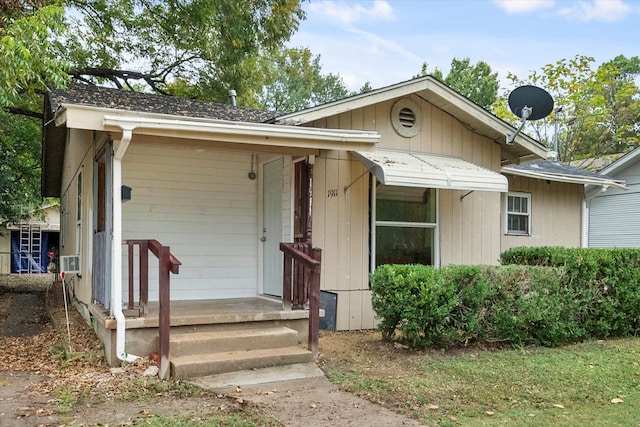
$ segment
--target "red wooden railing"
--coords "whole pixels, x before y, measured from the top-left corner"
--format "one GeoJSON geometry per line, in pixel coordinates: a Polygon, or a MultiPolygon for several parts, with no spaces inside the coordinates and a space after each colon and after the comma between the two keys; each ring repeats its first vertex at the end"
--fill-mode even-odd
{"type": "Polygon", "coordinates": [[[128,309],[135,309],[134,300],[135,285],[134,280],[134,247],[139,245],[139,287],[138,291],[139,297],[139,307],[143,315],[148,313],[149,251],[157,257],[159,266],[159,336],[158,343],[160,359],[159,374],[160,379],[166,378],[169,374],[169,351],[170,317],[170,273],[178,274],[181,263],[177,258],[170,253],[170,247],[161,245],[157,240],[126,240],[122,242],[128,246],[128,278],[129,290],[128,309]]]}
{"type": "Polygon", "coordinates": [[[320,288],[321,249],[312,247],[310,243],[280,243],[280,249],[284,254],[283,295],[283,309],[305,309],[308,304],[309,314],[308,345],[315,359],[318,353],[319,323],[320,288]]]}

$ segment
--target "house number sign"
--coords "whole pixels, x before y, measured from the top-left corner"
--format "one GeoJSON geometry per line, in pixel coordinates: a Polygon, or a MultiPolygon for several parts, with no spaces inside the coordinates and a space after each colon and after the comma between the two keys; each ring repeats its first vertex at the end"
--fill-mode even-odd
{"type": "Polygon", "coordinates": [[[329,198],[333,198],[338,196],[338,189],[329,189],[327,192],[327,197],[329,198]]]}

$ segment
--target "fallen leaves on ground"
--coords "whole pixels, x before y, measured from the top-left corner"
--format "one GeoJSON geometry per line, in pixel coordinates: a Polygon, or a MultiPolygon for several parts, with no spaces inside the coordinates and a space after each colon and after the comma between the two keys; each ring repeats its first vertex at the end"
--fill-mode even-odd
{"type": "Polygon", "coordinates": [[[238,403],[230,396],[213,394],[186,384],[143,375],[148,368],[157,366],[153,359],[140,359],[117,368],[110,368],[105,362],[102,344],[91,327],[72,306],[68,311],[71,342],[69,346],[66,318],[64,307],[48,307],[52,322],[45,326],[41,333],[27,337],[2,337],[13,294],[0,288],[0,372],[23,372],[38,375],[41,380],[30,386],[24,408],[12,416],[19,418],[42,416],[54,416],[61,411],[61,404],[70,405],[64,414],[75,426],[77,416],[89,425],[111,425],[115,413],[133,411],[121,425],[131,425],[133,419],[162,415],[198,414],[205,417],[242,413],[247,419],[260,420],[267,427],[281,425],[260,408],[245,401],[238,403]],[[127,401],[127,410],[123,410],[123,401],[127,401]],[[142,409],[132,409],[144,404],[142,409]]]}
{"type": "MultiPolygon", "coordinates": [[[[75,309],[69,308],[69,316],[70,346],[64,307],[49,307],[52,323],[46,325],[42,333],[26,337],[0,337],[0,371],[22,371],[40,375],[46,379],[31,391],[35,395],[47,395],[60,388],[67,388],[76,390],[89,389],[96,393],[103,393],[110,396],[119,396],[122,392],[120,385],[124,382],[141,377],[143,372],[150,366],[155,364],[152,360],[140,360],[124,365],[118,374],[113,374],[104,359],[102,345],[88,323],[83,319],[75,309]]],[[[0,311],[5,314],[12,295],[4,292],[0,297],[0,311]]]]}

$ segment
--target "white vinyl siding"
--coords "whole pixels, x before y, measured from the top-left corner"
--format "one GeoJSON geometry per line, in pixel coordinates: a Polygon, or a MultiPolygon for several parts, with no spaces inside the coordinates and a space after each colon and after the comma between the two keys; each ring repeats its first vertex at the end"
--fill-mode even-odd
{"type": "Polygon", "coordinates": [[[638,218],[640,218],[640,193],[634,193],[630,194],[620,194],[613,196],[602,196],[594,198],[590,203],[589,212],[590,217],[589,224],[589,247],[640,247],[640,227],[638,224],[638,218]]]}
{"type": "MultiPolygon", "coordinates": [[[[184,150],[132,144],[124,158],[122,183],[132,188],[132,199],[123,205],[123,239],[155,239],[164,245],[170,246],[171,251],[182,263],[179,275],[171,275],[171,298],[177,300],[252,297],[257,293],[257,181],[248,179],[247,174],[251,164],[251,154],[229,152],[184,150]]],[[[150,279],[150,300],[156,300],[158,296],[156,280],[150,279]]],[[[155,257],[150,257],[150,276],[157,277],[155,257]]],[[[125,258],[123,268],[127,267],[125,258]]]]}
{"type": "Polygon", "coordinates": [[[588,201],[589,215],[588,247],[640,247],[640,197],[640,162],[636,162],[614,177],[625,180],[629,190],[625,191],[611,188],[588,201]]]}

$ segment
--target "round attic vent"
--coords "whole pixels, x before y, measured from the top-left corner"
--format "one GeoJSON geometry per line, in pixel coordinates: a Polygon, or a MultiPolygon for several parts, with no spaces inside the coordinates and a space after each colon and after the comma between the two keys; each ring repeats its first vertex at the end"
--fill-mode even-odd
{"type": "Polygon", "coordinates": [[[394,103],[391,112],[391,121],[394,128],[399,135],[406,137],[412,137],[416,135],[420,132],[422,125],[422,115],[419,107],[417,103],[410,99],[400,99],[394,103]]]}

